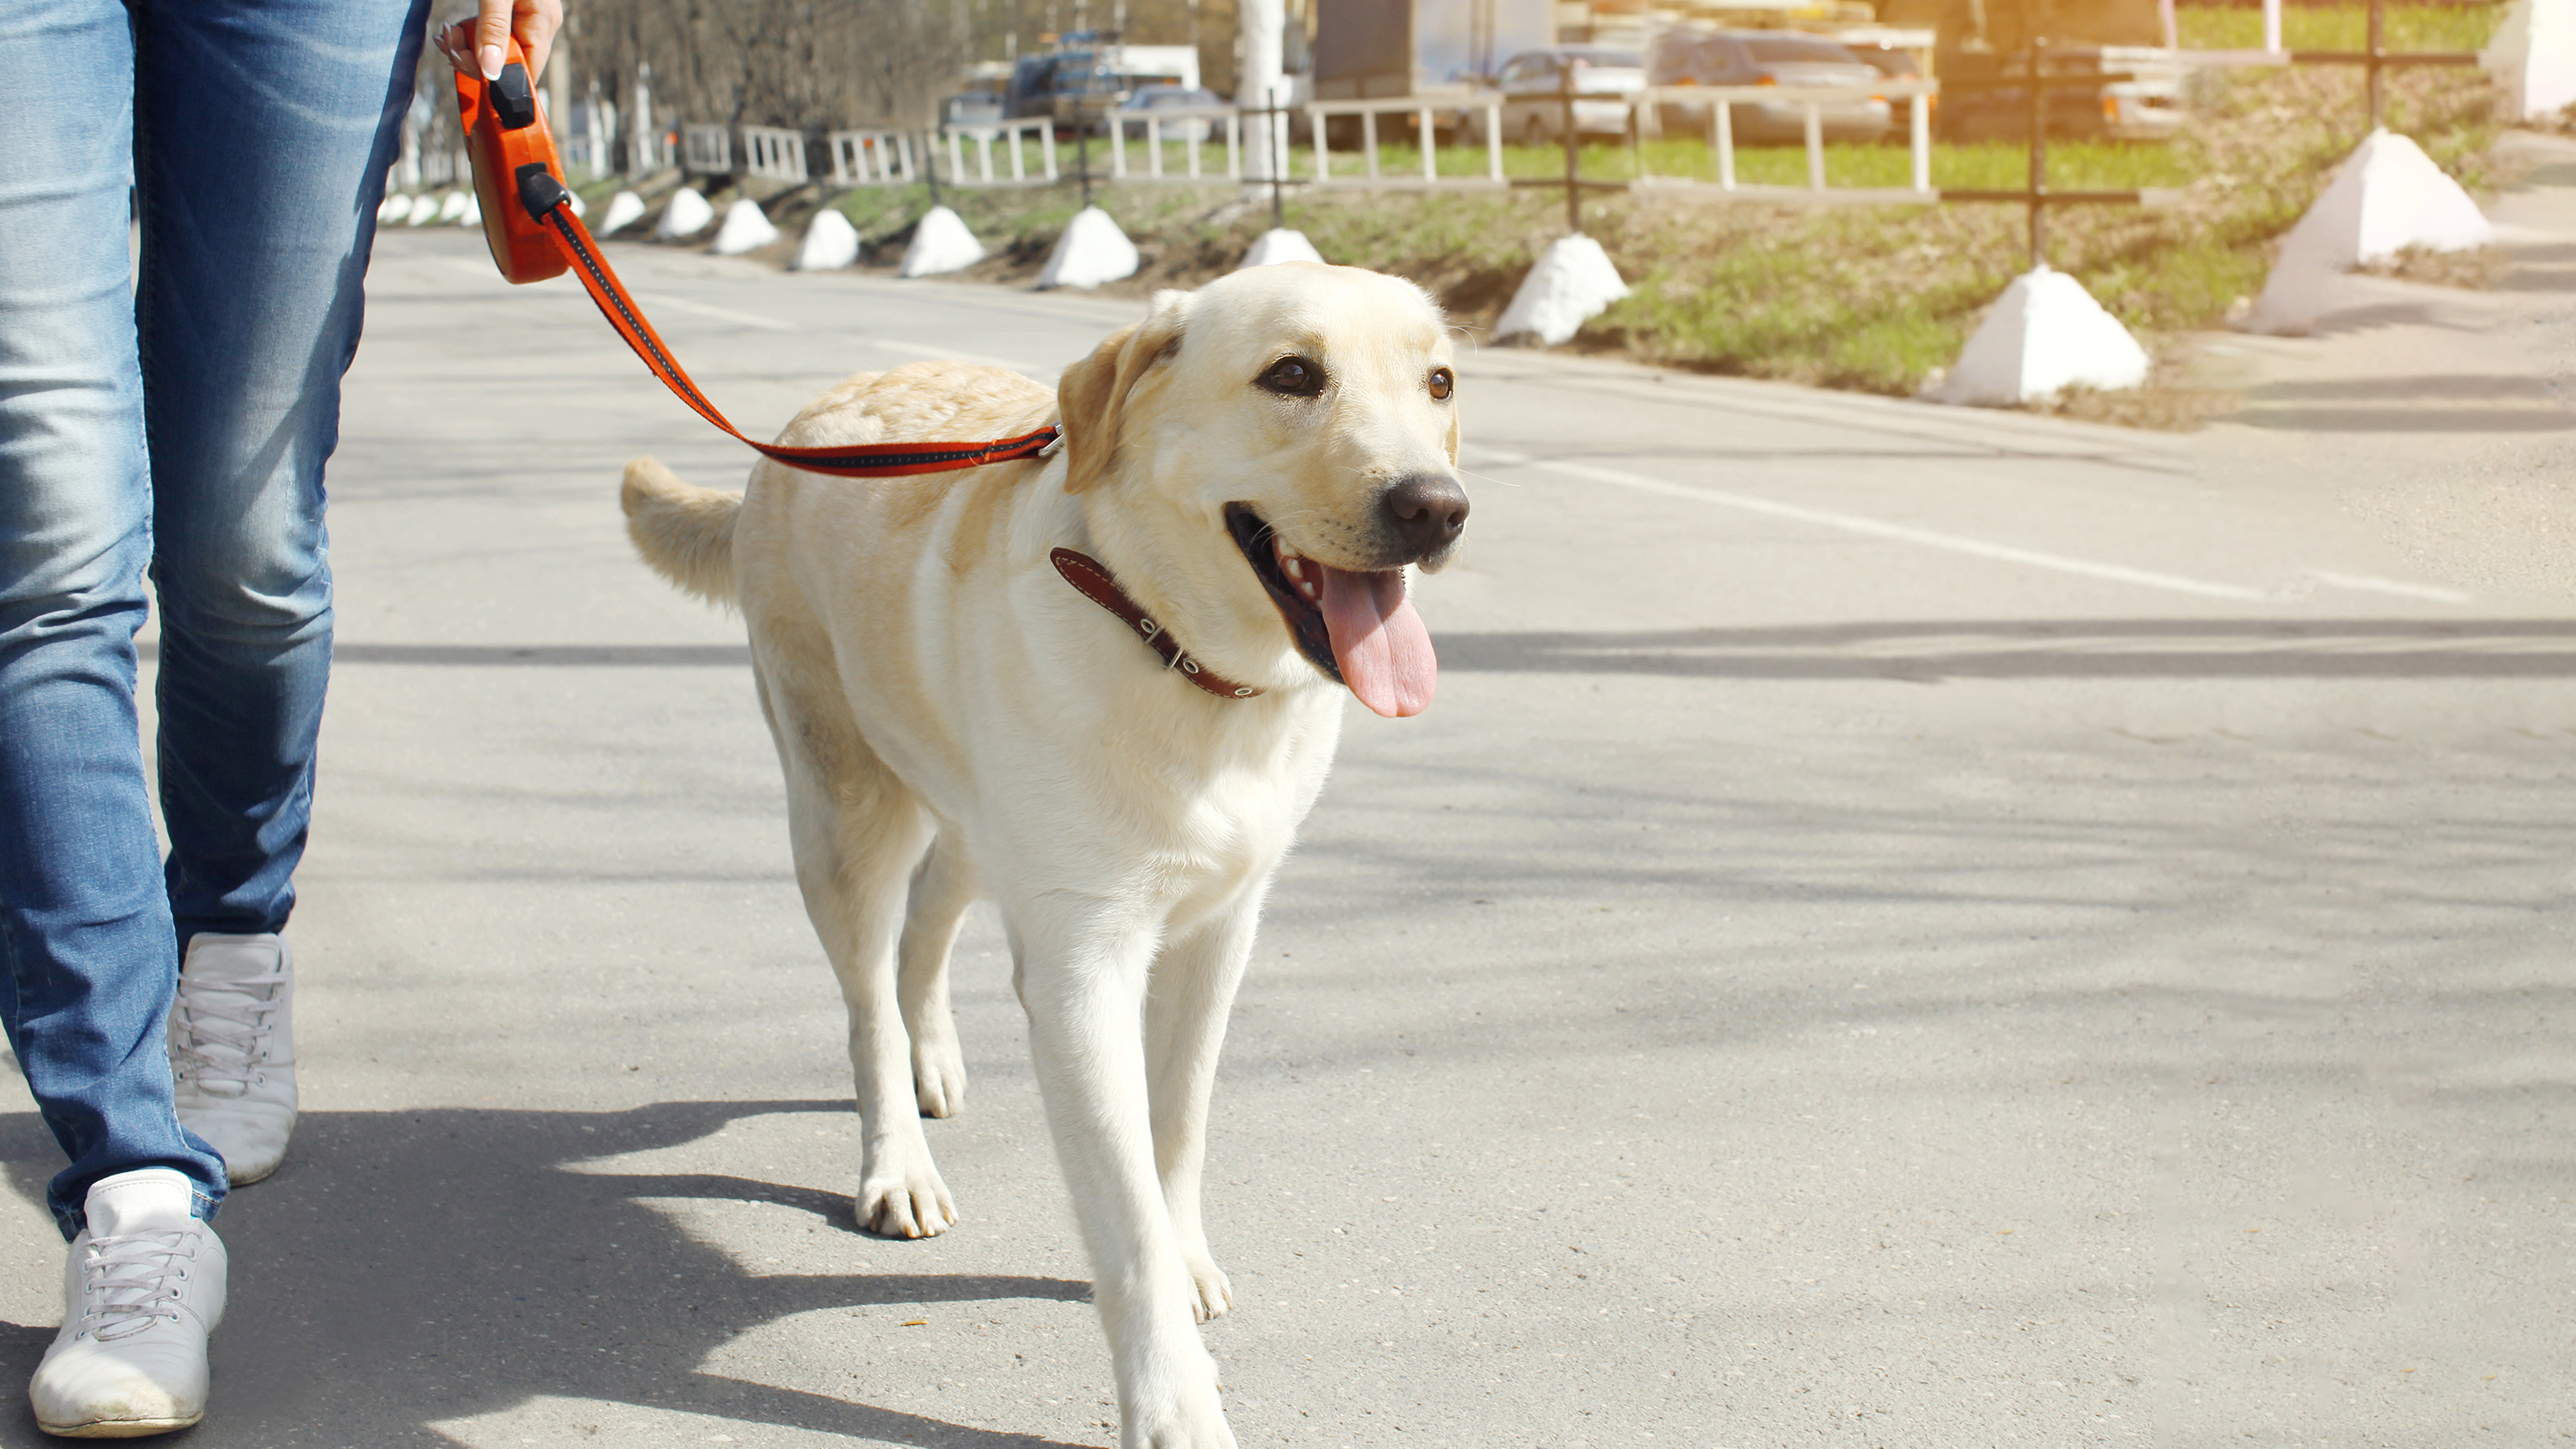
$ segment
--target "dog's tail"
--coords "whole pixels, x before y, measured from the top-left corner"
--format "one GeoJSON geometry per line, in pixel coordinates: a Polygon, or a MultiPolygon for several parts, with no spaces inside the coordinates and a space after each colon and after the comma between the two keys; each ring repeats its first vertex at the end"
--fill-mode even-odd
{"type": "Polygon", "coordinates": [[[631,460],[625,469],[621,498],[632,543],[649,566],[683,590],[721,605],[738,601],[732,555],[735,525],[742,503],[741,496],[689,485],[652,457],[631,460]]]}

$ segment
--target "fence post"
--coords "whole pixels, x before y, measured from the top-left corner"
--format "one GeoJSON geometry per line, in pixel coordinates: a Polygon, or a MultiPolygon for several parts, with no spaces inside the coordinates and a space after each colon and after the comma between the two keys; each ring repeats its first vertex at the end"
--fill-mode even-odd
{"type": "Polygon", "coordinates": [[[1931,192],[1930,167],[1930,140],[1928,128],[1929,96],[1919,91],[1909,101],[1911,138],[1913,189],[1918,192],[1931,192]]]}
{"type": "Polygon", "coordinates": [[[1820,104],[1809,100],[1804,106],[1804,128],[1808,167],[1809,190],[1821,191],[1826,188],[1825,165],[1821,129],[1820,104]]]}
{"type": "Polygon", "coordinates": [[[1498,185],[1507,184],[1502,155],[1502,129],[1500,100],[1496,98],[1487,103],[1484,129],[1487,143],[1489,180],[1498,185]]]}
{"type": "Polygon", "coordinates": [[[1731,191],[1737,187],[1731,120],[1731,102],[1722,100],[1712,107],[1712,122],[1719,169],[1719,183],[1722,190],[1731,191]]]}
{"type": "Polygon", "coordinates": [[[1378,114],[1374,110],[1362,112],[1363,146],[1366,158],[1365,174],[1371,181],[1379,178],[1378,140],[1376,123],[1378,114]]]}
{"type": "Polygon", "coordinates": [[[1058,167],[1051,124],[1041,124],[1038,128],[1045,179],[1051,184],[1058,179],[1058,167]]]}
{"type": "Polygon", "coordinates": [[[1418,138],[1421,150],[1421,168],[1425,184],[1437,183],[1436,150],[1436,131],[1432,109],[1425,105],[1417,114],[1418,138]]]}
{"type": "Polygon", "coordinates": [[[1241,158],[1241,119],[1239,114],[1230,111],[1225,120],[1227,167],[1228,179],[1240,180],[1242,176],[1241,158]]]}
{"type": "Polygon", "coordinates": [[[1319,187],[1329,184],[1331,179],[1327,134],[1327,126],[1323,117],[1310,106],[1309,115],[1316,165],[1315,185],[1319,187]]]}

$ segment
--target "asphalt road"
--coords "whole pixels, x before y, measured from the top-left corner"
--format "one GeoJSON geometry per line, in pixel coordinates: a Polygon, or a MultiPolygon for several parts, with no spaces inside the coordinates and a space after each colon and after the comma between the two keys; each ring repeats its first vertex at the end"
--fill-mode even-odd
{"type": "MultiPolygon", "coordinates": [[[[2566,914],[2576,850],[2576,627],[2563,600],[2442,570],[2341,493],[2334,445],[2243,425],[2194,441],[1488,351],[1460,366],[1475,510],[1465,562],[1420,591],[1446,668],[1438,705],[1417,721],[1351,720],[1338,770],[1276,890],[1219,1082],[1208,1219],[1240,1306],[1208,1330],[1246,1446],[2530,1445],[2576,1434],[2576,989],[2566,914]]],[[[739,479],[747,458],[653,387],[568,283],[505,290],[469,235],[396,232],[382,244],[333,487],[341,646],[297,943],[306,1117],[287,1165],[222,1215],[235,1276],[203,1446],[1111,1444],[1107,1366],[990,912],[972,917],[957,968],[970,1106],[929,1133],[964,1220],[938,1240],[888,1243],[851,1226],[856,1140],[837,996],[795,899],[777,781],[734,621],[678,598],[630,558],[614,497],[620,463],[646,450],[710,485],[739,479]]],[[[631,245],[615,254],[698,379],[749,428],[767,429],[842,372],[942,354],[1052,372],[1138,310],[1136,303],[773,272],[631,245]]],[[[37,1204],[54,1153],[21,1098],[0,1112],[0,1378],[21,1382],[51,1333],[60,1248],[37,1204]]],[[[41,1442],[13,1405],[0,1444],[41,1442]]]]}

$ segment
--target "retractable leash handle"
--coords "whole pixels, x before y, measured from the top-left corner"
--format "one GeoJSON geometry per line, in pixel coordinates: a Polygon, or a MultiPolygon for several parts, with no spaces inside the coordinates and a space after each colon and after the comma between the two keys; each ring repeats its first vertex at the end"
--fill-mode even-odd
{"type": "Polygon", "coordinates": [[[679,399],[711,424],[767,456],[806,471],[849,477],[885,477],[959,470],[1041,455],[1057,443],[1060,431],[1052,425],[1018,437],[982,442],[916,442],[834,447],[790,447],[761,442],[740,432],[694,384],[627,291],[572,208],[555,148],[519,45],[510,39],[501,76],[493,81],[458,73],[457,94],[489,249],[504,277],[515,285],[538,281],[572,270],[611,325],[646,365],[679,399]]]}

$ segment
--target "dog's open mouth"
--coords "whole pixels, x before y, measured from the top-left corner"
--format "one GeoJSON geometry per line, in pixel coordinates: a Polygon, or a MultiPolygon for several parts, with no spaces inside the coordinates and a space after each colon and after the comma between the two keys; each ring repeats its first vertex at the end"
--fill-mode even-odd
{"type": "Polygon", "coordinates": [[[1303,655],[1328,677],[1346,685],[1371,710],[1388,717],[1411,716],[1429,707],[1436,685],[1437,663],[1428,632],[1408,599],[1403,569],[1366,572],[1338,569],[1294,553],[1250,506],[1238,503],[1226,507],[1227,528],[1283,618],[1303,655]]]}

